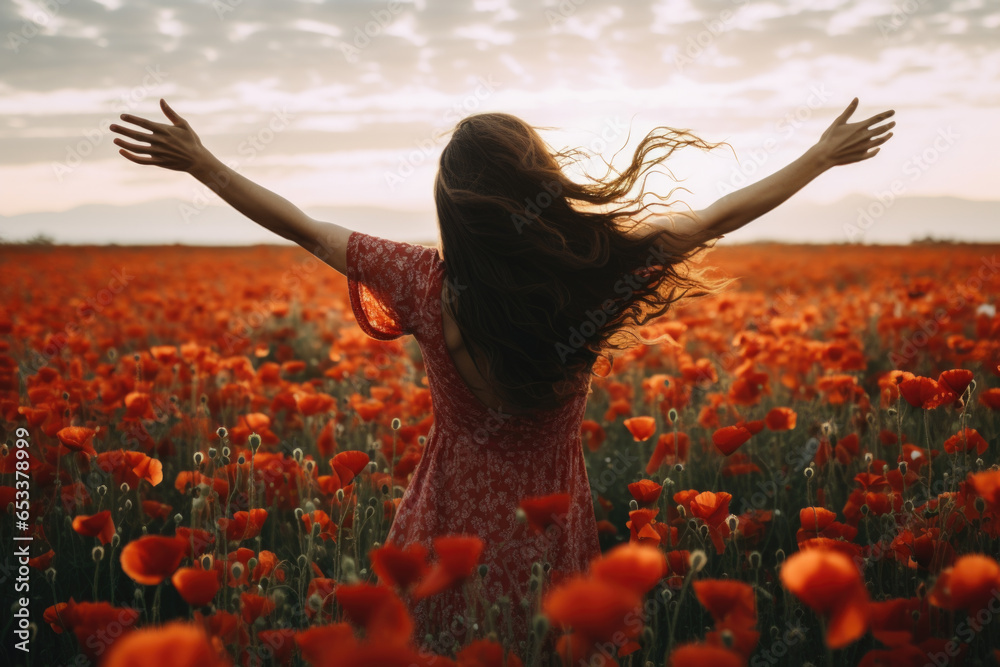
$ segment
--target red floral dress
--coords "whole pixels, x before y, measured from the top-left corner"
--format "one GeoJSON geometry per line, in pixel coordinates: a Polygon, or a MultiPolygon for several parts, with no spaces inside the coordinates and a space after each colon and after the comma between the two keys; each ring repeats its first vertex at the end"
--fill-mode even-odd
{"type": "MultiPolygon", "coordinates": [[[[512,639],[516,648],[527,636],[531,621],[519,602],[527,596],[532,563],[546,559],[560,574],[583,570],[600,551],[590,488],[583,457],[581,429],[591,378],[582,381],[578,396],[566,405],[535,418],[515,416],[489,409],[471,392],[455,366],[444,340],[441,296],[446,267],[436,248],[392,241],[358,232],[351,233],[347,249],[347,274],[351,304],[358,324],[368,335],[383,341],[412,333],[422,352],[435,417],[422,454],[386,539],[400,546],[418,542],[432,552],[433,537],[457,533],[478,535],[486,544],[480,561],[488,566],[482,598],[490,605],[503,595],[510,600],[511,627],[504,639],[512,639]],[[521,498],[568,492],[572,500],[565,524],[539,536],[515,517],[521,498]]],[[[445,652],[451,639],[464,645],[469,630],[454,616],[466,610],[463,591],[454,589],[410,605],[416,626],[415,637],[426,649],[445,652]]]]}

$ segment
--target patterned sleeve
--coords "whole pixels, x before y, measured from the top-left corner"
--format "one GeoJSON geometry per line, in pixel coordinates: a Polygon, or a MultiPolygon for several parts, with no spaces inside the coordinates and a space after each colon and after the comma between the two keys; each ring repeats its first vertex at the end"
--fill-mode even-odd
{"type": "Polygon", "coordinates": [[[354,231],[350,236],[347,247],[347,274],[349,295],[354,315],[361,329],[368,335],[379,340],[392,340],[402,335],[416,333],[424,319],[431,275],[439,262],[436,248],[394,241],[354,231]]]}

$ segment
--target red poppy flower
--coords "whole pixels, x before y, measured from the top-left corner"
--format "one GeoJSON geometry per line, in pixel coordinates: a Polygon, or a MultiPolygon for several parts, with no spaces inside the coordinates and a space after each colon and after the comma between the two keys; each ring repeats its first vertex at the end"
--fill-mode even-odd
{"type": "Polygon", "coordinates": [[[989,446],[986,440],[975,429],[965,428],[957,434],[950,437],[944,444],[944,448],[947,453],[965,452],[974,449],[980,456],[986,452],[989,446]]]}
{"type": "Polygon", "coordinates": [[[641,625],[631,621],[641,613],[641,596],[633,590],[599,579],[577,576],[563,582],[549,591],[543,601],[544,614],[557,626],[563,628],[572,627],[574,633],[590,643],[609,642],[616,634],[626,638],[635,638],[641,630],[641,625]]]}
{"type": "Polygon", "coordinates": [[[649,479],[643,479],[628,485],[628,490],[640,505],[652,505],[657,501],[661,494],[663,486],[649,479]]]}
{"type": "Polygon", "coordinates": [[[536,533],[543,533],[551,526],[565,525],[565,518],[568,513],[571,500],[568,493],[556,493],[551,495],[524,498],[519,505],[526,515],[528,523],[536,533]]]}
{"type": "Polygon", "coordinates": [[[240,594],[240,601],[241,617],[243,621],[249,625],[254,623],[257,619],[268,615],[273,612],[276,606],[274,600],[268,597],[249,592],[245,592],[240,594]]]}
{"type": "Polygon", "coordinates": [[[654,417],[644,416],[628,418],[623,422],[625,426],[629,431],[636,442],[641,442],[649,439],[656,432],[656,423],[654,417]]]}
{"type": "Polygon", "coordinates": [[[589,451],[596,451],[606,439],[606,433],[599,423],[593,420],[583,420],[581,424],[581,438],[589,451]]]}
{"type": "Polygon", "coordinates": [[[816,548],[794,553],[783,565],[780,572],[782,584],[812,610],[826,618],[828,623],[826,641],[831,648],[842,648],[863,636],[867,630],[869,614],[869,597],[860,573],[850,558],[837,551],[816,548]]]}
{"type": "Polygon", "coordinates": [[[188,604],[196,607],[208,605],[214,598],[220,587],[219,572],[215,569],[206,570],[193,567],[186,567],[176,570],[171,579],[174,586],[180,595],[188,604]]]}
{"type": "Polygon", "coordinates": [[[155,487],[163,480],[162,462],[141,452],[128,450],[111,450],[97,455],[97,464],[103,471],[112,473],[116,484],[128,483],[131,488],[137,488],[141,480],[145,480],[155,487]]]}
{"type": "Polygon", "coordinates": [[[412,543],[403,548],[391,543],[387,543],[369,552],[374,572],[378,575],[380,580],[390,586],[405,590],[421,579],[429,569],[427,562],[428,550],[419,543],[412,543]]]}
{"type": "Polygon", "coordinates": [[[677,432],[675,444],[675,433],[671,432],[660,435],[655,450],[651,455],[646,467],[646,473],[651,475],[654,474],[668,457],[676,457],[682,461],[686,461],[688,455],[690,439],[687,433],[677,432]]]}
{"type": "Polygon", "coordinates": [[[62,444],[69,449],[75,451],[82,451],[92,456],[98,456],[93,447],[92,440],[97,431],[89,428],[76,426],[64,427],[55,434],[62,444]]]}
{"type": "Polygon", "coordinates": [[[356,450],[348,450],[336,454],[330,461],[331,466],[338,476],[342,485],[347,485],[351,483],[356,475],[360,475],[370,461],[368,454],[364,452],[356,450]]]}
{"type": "Polygon", "coordinates": [[[115,607],[106,602],[75,602],[72,596],[66,606],[57,611],[64,627],[73,632],[77,639],[82,652],[95,663],[100,654],[111,648],[133,631],[139,616],[139,610],[128,607],[115,607]]]}
{"type": "Polygon", "coordinates": [[[668,667],[743,667],[747,661],[738,653],[723,647],[692,643],[680,646],[671,653],[668,659],[668,667]]]}
{"type": "Polygon", "coordinates": [[[624,587],[642,596],[653,588],[668,572],[666,557],[659,548],[630,543],[626,543],[617,546],[592,561],[589,571],[593,578],[624,587]]]}
{"type": "Polygon", "coordinates": [[[783,407],[777,407],[770,410],[767,414],[764,420],[768,429],[775,431],[791,430],[795,428],[797,419],[797,414],[791,408],[783,407]]]}
{"type": "Polygon", "coordinates": [[[258,537],[268,515],[267,509],[255,508],[248,511],[236,511],[231,520],[223,517],[217,520],[219,527],[224,533],[228,541],[241,541],[258,537]]]}
{"type": "Polygon", "coordinates": [[[954,610],[965,609],[970,616],[974,616],[979,612],[997,595],[996,591],[1000,588],[1000,565],[991,557],[979,554],[972,554],[958,558],[953,566],[940,574],[930,597],[931,603],[942,608],[954,610]]]}
{"type": "Polygon", "coordinates": [[[918,376],[902,381],[899,385],[899,389],[904,399],[915,408],[932,409],[952,402],[959,397],[947,387],[943,387],[931,378],[918,376]]]}
{"type": "Polygon", "coordinates": [[[472,642],[456,654],[456,660],[458,667],[523,667],[523,663],[513,652],[505,654],[503,645],[494,641],[480,639],[472,642]]]}
{"type": "Polygon", "coordinates": [[[426,575],[414,590],[412,596],[414,600],[419,600],[440,592],[460,583],[473,573],[477,565],[484,546],[483,541],[478,536],[448,535],[435,538],[433,544],[437,560],[426,575]]]}
{"type": "Polygon", "coordinates": [[[975,493],[984,499],[990,508],[995,512],[1000,511],[1000,471],[987,471],[970,475],[969,481],[975,493]]]}
{"type": "Polygon", "coordinates": [[[713,434],[712,439],[719,451],[728,456],[737,450],[743,444],[749,440],[753,435],[747,427],[743,425],[735,425],[718,429],[713,434]]]}
{"type": "Polygon", "coordinates": [[[72,526],[75,531],[82,535],[90,537],[98,537],[103,544],[108,544],[115,533],[115,526],[109,510],[104,510],[93,515],[79,515],[73,518],[72,526]]]}
{"type": "Polygon", "coordinates": [[[954,393],[957,397],[961,397],[973,380],[973,372],[965,369],[953,369],[942,372],[938,377],[938,384],[954,393]]]}
{"type": "Polygon", "coordinates": [[[386,643],[407,644],[413,631],[413,624],[404,604],[392,589],[384,586],[362,583],[351,585],[341,585],[337,587],[335,594],[338,604],[351,622],[364,628],[366,640],[386,643]]]}
{"type": "Polygon", "coordinates": [[[755,626],[757,619],[754,590],[750,585],[743,582],[731,580],[706,579],[694,582],[693,586],[698,600],[709,612],[718,626],[738,630],[746,630],[755,626]]]}
{"type": "Polygon", "coordinates": [[[126,544],[121,553],[120,560],[123,571],[137,583],[147,585],[156,585],[176,571],[188,548],[188,544],[180,538],[155,535],[146,535],[126,544]]]}
{"type": "Polygon", "coordinates": [[[342,622],[328,625],[314,626],[299,632],[295,636],[295,642],[299,647],[303,657],[307,663],[313,666],[330,665],[334,663],[333,657],[342,658],[345,652],[355,648],[358,643],[354,636],[353,627],[348,623],[342,622]]]}

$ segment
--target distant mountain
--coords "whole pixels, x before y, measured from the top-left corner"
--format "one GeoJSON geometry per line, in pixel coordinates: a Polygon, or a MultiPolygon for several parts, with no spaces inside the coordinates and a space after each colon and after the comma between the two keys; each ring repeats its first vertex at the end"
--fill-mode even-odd
{"type": "MultiPolygon", "coordinates": [[[[969,242],[1000,242],[1000,201],[979,201],[950,197],[899,197],[884,204],[875,198],[855,195],[825,206],[793,199],[740,230],[727,235],[723,243],[770,241],[797,243],[849,243],[903,244],[928,238],[969,242]]],[[[42,233],[64,244],[124,244],[244,245],[287,242],[222,203],[214,203],[199,210],[188,201],[167,199],[123,206],[87,205],[60,212],[39,212],[0,217],[0,241],[24,241],[42,233]]],[[[317,219],[334,222],[350,228],[403,241],[432,243],[437,236],[436,216],[432,210],[391,210],[383,207],[307,207],[305,212],[317,219]]]]}
{"type": "MultiPolygon", "coordinates": [[[[42,234],[52,237],[56,243],[73,244],[116,244],[125,245],[148,244],[224,245],[285,244],[289,242],[255,223],[227,205],[219,203],[198,208],[186,200],[163,199],[137,204],[120,206],[97,204],[85,205],[59,212],[37,212],[0,217],[0,241],[23,241],[42,234]]],[[[346,227],[405,241],[433,238],[437,235],[434,211],[399,211],[375,207],[304,207],[306,213],[317,219],[337,223],[346,227]]]]}

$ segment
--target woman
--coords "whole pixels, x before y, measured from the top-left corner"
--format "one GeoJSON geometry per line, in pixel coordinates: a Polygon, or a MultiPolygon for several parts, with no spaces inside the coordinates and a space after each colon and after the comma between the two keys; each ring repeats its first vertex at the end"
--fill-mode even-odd
{"type": "MultiPolygon", "coordinates": [[[[112,125],[122,155],[135,163],[188,172],[257,223],[298,244],[347,276],[353,312],[363,331],[384,341],[412,333],[421,347],[433,403],[434,425],[387,539],[400,545],[419,543],[430,548],[433,537],[446,533],[476,534],[485,542],[485,601],[510,600],[504,612],[509,637],[516,645],[530,639],[529,580],[533,563],[546,563],[559,574],[582,570],[599,551],[590,490],[582,454],[580,430],[597,356],[642,341],[637,326],[666,312],[679,298],[716,292],[725,282],[706,280],[688,261],[718,238],[769,211],[831,167],[870,159],[892,135],[891,109],[855,124],[847,122],[859,103],[856,97],[807,152],[785,168],[696,212],[655,215],[631,192],[651,169],[681,147],[716,148],[687,132],[658,127],[643,139],[626,169],[581,185],[565,176],[565,169],[581,152],[552,152],[531,126],[508,114],[482,113],[461,120],[442,154],[434,191],[441,238],[438,248],[394,242],[312,219],[286,200],[234,172],[204,148],[191,126],[161,99],[168,125],[125,114],[121,118],[149,132],[112,125]],[[545,533],[517,520],[521,500],[554,494],[568,495],[569,505],[552,512],[545,533]]],[[[460,620],[466,602],[459,590],[412,603],[419,641],[438,652],[464,640],[467,629],[460,620]]]]}

